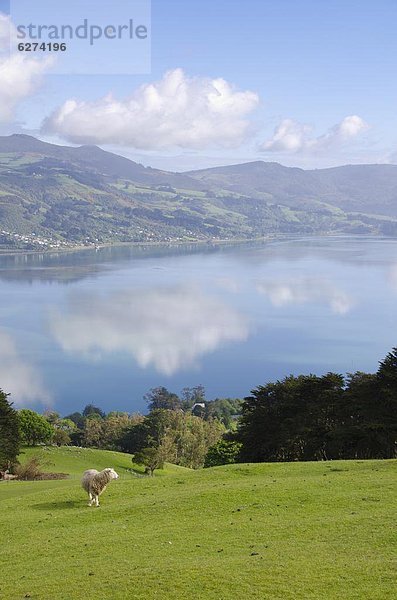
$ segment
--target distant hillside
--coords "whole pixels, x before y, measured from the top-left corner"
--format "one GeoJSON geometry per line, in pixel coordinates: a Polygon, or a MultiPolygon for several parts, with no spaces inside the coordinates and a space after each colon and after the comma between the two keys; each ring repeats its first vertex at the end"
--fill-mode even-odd
{"type": "Polygon", "coordinates": [[[150,168],[94,146],[69,147],[46,143],[25,135],[0,136],[0,249],[46,249],[119,242],[154,242],[158,243],[247,239],[278,234],[317,234],[340,233],[397,235],[397,165],[360,165],[313,171],[284,167],[276,163],[256,162],[184,173],[174,173],[150,168]]]}
{"type": "Polygon", "coordinates": [[[347,211],[377,214],[397,217],[397,165],[350,165],[328,169],[310,170],[285,167],[277,163],[258,162],[221,167],[189,172],[188,175],[214,189],[222,188],[238,193],[256,197],[271,197],[274,201],[296,207],[306,203],[322,201],[347,211]]]}

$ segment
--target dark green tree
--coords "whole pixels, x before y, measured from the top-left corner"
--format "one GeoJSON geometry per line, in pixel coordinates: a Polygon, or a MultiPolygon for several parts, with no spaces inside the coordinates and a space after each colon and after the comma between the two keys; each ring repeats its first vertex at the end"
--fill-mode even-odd
{"type": "Polygon", "coordinates": [[[209,448],[205,459],[204,468],[236,463],[238,461],[242,445],[242,444],[236,441],[222,439],[209,448]]]}
{"type": "Polygon", "coordinates": [[[88,417],[97,416],[101,418],[105,418],[105,412],[101,409],[93,404],[90,404],[86,405],[83,411],[83,416],[87,418],[88,417]]]}
{"type": "Polygon", "coordinates": [[[329,373],[321,377],[313,376],[290,376],[281,381],[258,387],[243,403],[242,416],[237,435],[242,444],[241,459],[255,461],[275,461],[371,458],[395,458],[397,453],[397,350],[395,347],[381,363],[376,374],[357,373],[347,375],[346,382],[341,375],[329,373]]]}
{"type": "Polygon", "coordinates": [[[20,435],[18,415],[17,411],[13,408],[12,403],[7,400],[9,394],[7,394],[0,389],[0,469],[6,469],[16,463],[20,448],[21,439],[20,435]]]}
{"type": "Polygon", "coordinates": [[[383,458],[391,458],[397,456],[397,348],[393,348],[391,351],[380,364],[376,377],[377,379],[378,397],[376,405],[376,419],[375,424],[378,431],[382,436],[383,458]]]}
{"type": "Polygon", "coordinates": [[[149,411],[152,411],[160,409],[171,410],[179,410],[183,407],[181,401],[178,396],[174,393],[168,391],[165,387],[161,386],[161,387],[152,388],[144,397],[144,398],[148,404],[149,411]]]}
{"type": "Polygon", "coordinates": [[[254,462],[273,461],[314,460],[332,458],[329,454],[329,443],[337,419],[336,408],[343,394],[344,380],[341,375],[330,373],[320,377],[313,375],[290,376],[282,380],[259,387],[252,392],[253,395],[245,399],[242,408],[242,415],[237,438],[243,444],[241,454],[242,460],[249,460],[254,462]]]}
{"type": "Polygon", "coordinates": [[[133,462],[139,465],[143,465],[145,467],[145,471],[148,475],[153,476],[154,471],[157,469],[164,469],[164,458],[163,453],[160,448],[154,447],[148,447],[143,449],[137,453],[133,457],[133,462]]]}
{"type": "Polygon", "coordinates": [[[69,419],[75,423],[79,430],[80,429],[84,429],[85,419],[85,417],[79,412],[75,412],[65,416],[66,419],[69,419]]]}
{"type": "Polygon", "coordinates": [[[120,440],[120,445],[123,451],[133,454],[139,452],[148,447],[155,447],[159,446],[166,430],[170,427],[171,411],[164,409],[155,409],[141,421],[135,424],[125,430],[120,440]]]}

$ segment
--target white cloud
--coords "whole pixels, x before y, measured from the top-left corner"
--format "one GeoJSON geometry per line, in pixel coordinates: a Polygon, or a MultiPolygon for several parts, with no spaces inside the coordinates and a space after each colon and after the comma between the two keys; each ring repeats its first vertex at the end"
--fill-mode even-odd
{"type": "Polygon", "coordinates": [[[262,281],[257,284],[257,291],[266,296],[275,307],[281,307],[289,304],[326,303],[330,306],[332,312],[341,315],[347,314],[351,309],[353,305],[353,301],[349,295],[335,287],[332,283],[326,280],[318,278],[296,278],[276,281],[262,281]]]}
{"type": "Polygon", "coordinates": [[[0,13],[0,123],[10,122],[13,118],[16,107],[23,99],[34,93],[41,82],[42,77],[49,69],[54,61],[52,57],[36,58],[25,52],[18,52],[10,53],[9,49],[10,39],[14,27],[8,16],[0,13]]]}
{"type": "Polygon", "coordinates": [[[334,126],[326,133],[317,137],[311,135],[312,129],[307,125],[302,124],[290,119],[284,119],[275,130],[273,137],[260,146],[260,150],[270,152],[277,152],[296,153],[300,152],[315,153],[330,148],[342,146],[355,138],[369,127],[367,123],[360,117],[356,115],[352,115],[344,118],[341,122],[334,126]]]}
{"type": "Polygon", "coordinates": [[[49,393],[45,388],[39,375],[33,366],[20,358],[15,344],[11,337],[6,333],[0,331],[0,386],[4,392],[12,394],[10,400],[17,406],[21,406],[30,405],[36,403],[49,404],[51,399],[49,393]]]}
{"type": "Polygon", "coordinates": [[[87,358],[99,359],[104,355],[114,352],[125,352],[131,355],[142,369],[151,366],[161,373],[171,375],[182,369],[194,367],[198,358],[215,350],[226,342],[245,340],[248,335],[248,328],[244,318],[219,300],[203,295],[198,289],[182,288],[141,291],[130,291],[99,297],[79,298],[72,303],[67,314],[55,313],[51,320],[51,331],[64,351],[72,353],[79,353],[87,358]]]}
{"type": "Polygon", "coordinates": [[[43,127],[44,132],[57,134],[72,142],[83,143],[113,144],[147,150],[177,147],[192,149],[202,149],[208,147],[236,147],[246,138],[250,131],[250,123],[246,117],[257,107],[259,100],[258,95],[250,91],[236,91],[224,78],[213,79],[198,77],[189,77],[179,68],[166,73],[160,81],[140,86],[129,98],[118,100],[111,94],[92,102],[70,99],[45,120],[43,127]]]}

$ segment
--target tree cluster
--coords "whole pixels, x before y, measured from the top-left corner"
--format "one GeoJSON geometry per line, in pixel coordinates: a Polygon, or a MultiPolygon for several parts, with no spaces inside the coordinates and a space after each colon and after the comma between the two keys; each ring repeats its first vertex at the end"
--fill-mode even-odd
{"type": "Polygon", "coordinates": [[[133,454],[134,462],[145,466],[148,473],[152,474],[155,469],[162,468],[165,461],[191,468],[199,468],[204,466],[209,449],[220,441],[226,430],[234,425],[241,406],[241,401],[236,399],[217,399],[210,401],[205,400],[205,389],[201,384],[192,388],[183,388],[181,397],[163,387],[152,388],[145,396],[150,413],[140,422],[127,429],[120,441],[122,450],[133,454]]]}
{"type": "Polygon", "coordinates": [[[397,349],[393,349],[381,363],[377,374],[369,374],[357,372],[346,377],[331,372],[321,377],[310,375],[290,376],[280,381],[256,388],[244,401],[236,439],[242,444],[239,460],[256,462],[271,461],[390,458],[396,457],[397,421],[397,349]]]}
{"type": "Polygon", "coordinates": [[[213,400],[207,400],[205,396],[205,388],[201,384],[194,387],[187,387],[183,388],[180,398],[177,394],[168,391],[165,387],[159,387],[151,389],[145,396],[150,411],[157,409],[178,410],[190,413],[207,421],[216,419],[224,425],[227,429],[232,428],[235,424],[238,416],[241,412],[241,408],[242,400],[233,398],[217,398],[213,400]]]}
{"type": "Polygon", "coordinates": [[[21,444],[31,445],[52,443],[60,445],[68,444],[129,452],[134,455],[134,462],[144,465],[149,474],[169,462],[191,468],[207,467],[241,461],[255,462],[345,459],[390,458],[397,457],[397,348],[394,348],[380,364],[376,374],[358,372],[345,376],[331,372],[322,376],[310,375],[291,376],[256,388],[244,401],[229,398],[206,401],[203,385],[182,389],[181,397],[163,387],[154,388],[145,396],[149,410],[148,416],[113,411],[107,414],[92,404],[87,405],[82,412],[75,412],[65,417],[51,411],[41,415],[29,409],[15,410],[4,392],[0,389],[0,470],[16,462],[21,444]]]}
{"type": "Polygon", "coordinates": [[[224,426],[216,419],[206,420],[183,411],[159,408],[154,408],[142,421],[127,429],[121,441],[122,450],[134,455],[134,462],[145,465],[151,474],[157,468],[162,468],[165,461],[191,468],[199,468],[203,466],[208,449],[218,442],[225,430],[224,426]]]}
{"type": "Polygon", "coordinates": [[[98,407],[92,404],[88,404],[84,409],[82,413],[76,412],[69,415],[63,420],[71,423],[73,427],[69,433],[71,443],[78,446],[91,447],[110,450],[121,450],[120,440],[123,436],[125,431],[134,424],[138,423],[144,418],[138,414],[129,414],[125,412],[112,411],[107,414],[98,407]]]}

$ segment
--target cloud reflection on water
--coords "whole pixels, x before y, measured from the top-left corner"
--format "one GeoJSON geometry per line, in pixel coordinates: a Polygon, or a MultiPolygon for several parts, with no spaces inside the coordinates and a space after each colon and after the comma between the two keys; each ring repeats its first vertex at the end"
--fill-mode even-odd
{"type": "Polygon", "coordinates": [[[0,331],[0,384],[4,392],[12,394],[10,400],[18,407],[39,403],[50,405],[51,397],[45,388],[40,376],[34,366],[22,359],[18,353],[15,343],[9,334],[0,331]]]}
{"type": "Polygon", "coordinates": [[[388,275],[388,280],[393,290],[393,291],[397,293],[397,264],[396,264],[391,267],[389,272],[388,275]]]}
{"type": "Polygon", "coordinates": [[[274,281],[261,281],[257,283],[257,291],[268,298],[274,307],[280,307],[292,304],[304,304],[312,302],[324,303],[325,302],[329,305],[333,313],[344,315],[348,313],[352,308],[354,303],[352,298],[346,293],[338,288],[332,283],[325,279],[314,277],[302,277],[300,278],[291,278],[281,279],[274,281]]]}
{"type": "Polygon", "coordinates": [[[225,343],[246,340],[249,332],[247,321],[244,317],[217,298],[206,295],[196,288],[184,287],[142,290],[137,289],[105,295],[79,295],[72,298],[64,315],[58,311],[52,315],[50,325],[52,333],[63,350],[72,353],[79,353],[90,359],[100,358],[109,353],[122,351],[132,355],[140,367],[144,368],[152,366],[159,372],[166,375],[172,375],[183,369],[194,367],[198,358],[214,351],[225,343]]]}

